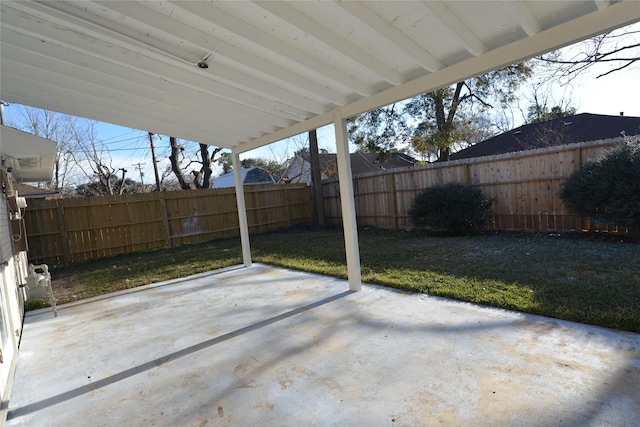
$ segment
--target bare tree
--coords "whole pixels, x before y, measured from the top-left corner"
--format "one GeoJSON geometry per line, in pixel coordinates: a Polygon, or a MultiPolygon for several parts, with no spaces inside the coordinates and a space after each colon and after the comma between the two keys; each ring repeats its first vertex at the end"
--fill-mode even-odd
{"type": "Polygon", "coordinates": [[[190,184],[186,180],[183,174],[182,169],[180,165],[180,159],[181,155],[184,150],[183,146],[178,144],[177,138],[170,137],[170,141],[171,153],[169,157],[171,165],[171,169],[175,175],[182,190],[190,190],[191,188],[190,184]]]}
{"type": "Polygon", "coordinates": [[[195,163],[201,163],[201,170],[192,170],[192,174],[194,175],[194,183],[197,189],[204,189],[211,188],[212,183],[211,178],[213,172],[211,168],[212,163],[216,161],[215,157],[223,149],[219,147],[213,147],[213,151],[209,155],[209,145],[200,143],[199,145],[200,161],[195,163]]]}
{"type": "Polygon", "coordinates": [[[185,190],[194,189],[204,189],[211,188],[213,175],[212,164],[217,161],[216,156],[221,152],[222,148],[218,147],[213,147],[213,152],[209,152],[210,145],[200,143],[197,151],[191,157],[185,158],[185,147],[179,143],[176,138],[170,136],[170,143],[171,153],[169,157],[172,171],[177,179],[181,189],[185,190]],[[191,168],[194,164],[198,166],[190,171],[193,178],[192,182],[188,182],[182,170],[191,168]],[[187,162],[186,166],[182,167],[183,162],[187,162]]]}
{"type": "Polygon", "coordinates": [[[53,188],[65,194],[73,193],[85,195],[110,195],[133,191],[138,188],[129,180],[130,188],[126,188],[127,182],[123,170],[121,179],[117,174],[117,169],[113,167],[111,155],[108,148],[98,140],[95,129],[95,122],[63,114],[25,106],[14,106],[17,114],[11,116],[8,122],[12,126],[40,137],[48,139],[56,143],[57,150],[54,162],[52,181],[42,185],[46,187],[53,188]]]}
{"type": "Polygon", "coordinates": [[[543,62],[555,67],[555,77],[569,82],[586,70],[597,64],[609,64],[610,68],[605,71],[599,72],[596,78],[606,76],[633,66],[640,61],[640,24],[634,24],[611,32],[605,33],[564,49],[552,52],[537,58],[543,62]]]}
{"type": "MultiPolygon", "coordinates": [[[[113,195],[119,192],[118,184],[117,169],[113,167],[110,153],[107,147],[103,144],[99,142],[96,136],[94,122],[89,121],[84,128],[73,128],[73,134],[75,150],[72,153],[76,166],[82,171],[89,182],[94,182],[95,185],[86,187],[95,195],[113,195]]],[[[120,186],[124,185],[124,180],[122,180],[120,186]]]]}

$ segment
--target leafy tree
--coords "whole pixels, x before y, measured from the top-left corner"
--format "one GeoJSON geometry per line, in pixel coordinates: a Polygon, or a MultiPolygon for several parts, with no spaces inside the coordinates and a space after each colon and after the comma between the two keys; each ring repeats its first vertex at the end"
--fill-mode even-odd
{"type": "Polygon", "coordinates": [[[453,146],[457,143],[462,142],[471,129],[483,122],[474,119],[492,108],[503,107],[515,100],[515,92],[523,81],[531,76],[532,71],[530,63],[520,63],[415,97],[402,103],[398,103],[366,113],[351,120],[348,127],[351,140],[360,150],[370,152],[387,152],[408,144],[424,158],[435,152],[439,160],[448,160],[453,146]]]}
{"type": "Polygon", "coordinates": [[[621,145],[611,150],[601,159],[586,163],[580,170],[573,173],[562,186],[560,196],[570,210],[578,215],[586,217],[598,223],[621,226],[640,226],[640,167],[640,140],[636,137],[629,138],[621,145]]]}
{"type": "Polygon", "coordinates": [[[544,87],[542,83],[531,85],[531,100],[525,118],[525,124],[537,123],[571,116],[576,114],[576,108],[572,106],[570,99],[563,99],[558,102],[555,101],[550,87],[544,87]],[[549,105],[554,105],[550,109],[549,105]]]}
{"type": "Polygon", "coordinates": [[[374,110],[353,118],[348,121],[347,128],[351,142],[357,146],[358,151],[365,152],[386,152],[390,151],[399,145],[407,142],[407,118],[403,113],[404,107],[399,102],[391,105],[374,110]]]}
{"type": "MultiPolygon", "coordinates": [[[[112,174],[109,179],[111,181],[110,185],[113,194],[131,194],[138,193],[143,191],[142,184],[127,178],[124,181],[120,178],[112,174]]],[[[74,190],[74,194],[78,196],[87,196],[85,197],[94,196],[105,195],[103,182],[99,180],[95,180],[90,182],[78,185],[74,190]]]]}
{"type": "Polygon", "coordinates": [[[261,158],[248,158],[241,161],[242,168],[259,167],[266,170],[278,181],[282,175],[287,166],[287,165],[272,159],[268,160],[261,158]]]}
{"type": "MultiPolygon", "coordinates": [[[[265,169],[274,177],[279,178],[287,167],[287,163],[285,161],[284,163],[274,159],[252,158],[248,158],[241,160],[241,168],[249,168],[255,166],[265,169]]],[[[228,173],[233,171],[232,154],[228,152],[222,153],[217,161],[223,168],[223,173],[228,173]]]]}
{"type": "Polygon", "coordinates": [[[576,112],[576,108],[572,107],[568,107],[564,110],[562,106],[553,106],[550,110],[545,107],[547,106],[534,105],[530,105],[528,109],[527,119],[527,123],[538,123],[550,120],[573,116],[576,112]]]}
{"type": "Polygon", "coordinates": [[[225,174],[233,171],[233,167],[232,154],[231,152],[225,152],[220,154],[220,156],[217,161],[219,165],[221,165],[223,169],[223,173],[225,174]]]}

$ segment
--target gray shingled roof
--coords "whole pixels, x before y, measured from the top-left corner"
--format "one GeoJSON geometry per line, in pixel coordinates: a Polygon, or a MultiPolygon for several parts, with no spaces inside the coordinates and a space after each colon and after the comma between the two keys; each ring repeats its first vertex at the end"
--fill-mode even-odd
{"type": "Polygon", "coordinates": [[[466,149],[451,154],[450,160],[455,160],[479,157],[573,143],[593,141],[620,137],[623,131],[627,136],[640,134],[640,117],[614,116],[583,113],[569,117],[525,125],[488,139],[466,149]]]}

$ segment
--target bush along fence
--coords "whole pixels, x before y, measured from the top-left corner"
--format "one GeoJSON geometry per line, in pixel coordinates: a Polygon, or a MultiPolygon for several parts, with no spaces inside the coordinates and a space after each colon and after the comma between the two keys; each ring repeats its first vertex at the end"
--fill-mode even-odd
{"type": "MultiPolygon", "coordinates": [[[[539,232],[598,232],[625,233],[629,230],[597,225],[569,212],[560,199],[561,184],[586,162],[599,156],[606,150],[623,141],[621,137],[612,139],[550,147],[501,155],[439,163],[423,166],[363,174],[354,177],[355,202],[358,224],[387,229],[407,229],[412,227],[408,213],[414,197],[426,188],[453,183],[457,183],[480,189],[485,197],[494,201],[489,213],[488,230],[539,232]]],[[[323,191],[326,219],[329,224],[341,224],[341,216],[338,179],[323,181],[323,191]]]]}
{"type": "MultiPolygon", "coordinates": [[[[234,188],[146,193],[128,195],[44,200],[30,199],[24,214],[29,246],[28,256],[31,263],[45,263],[51,266],[69,265],[131,252],[172,246],[187,243],[194,243],[239,235],[239,227],[235,192],[234,188]]],[[[310,192],[304,184],[289,184],[285,185],[267,185],[245,186],[245,199],[250,234],[271,231],[310,221],[310,192]]]]}

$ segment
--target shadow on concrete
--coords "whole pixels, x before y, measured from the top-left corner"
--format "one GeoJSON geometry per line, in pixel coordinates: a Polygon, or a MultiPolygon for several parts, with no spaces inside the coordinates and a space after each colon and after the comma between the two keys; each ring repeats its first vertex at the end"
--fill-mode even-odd
{"type": "Polygon", "coordinates": [[[197,344],[134,367],[116,374],[52,397],[21,407],[9,410],[7,420],[34,412],[96,390],[123,380],[202,350],[226,341],[271,325],[278,322],[332,302],[350,295],[354,291],[346,291],[339,294],[318,301],[236,330],[197,344]]]}

